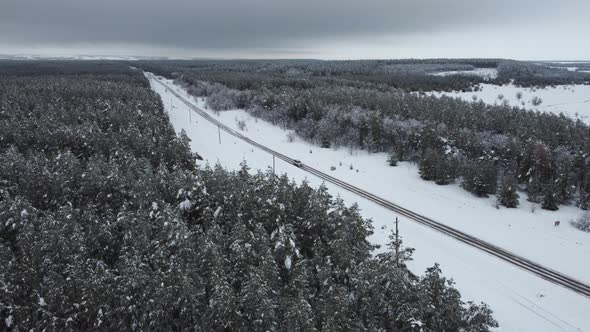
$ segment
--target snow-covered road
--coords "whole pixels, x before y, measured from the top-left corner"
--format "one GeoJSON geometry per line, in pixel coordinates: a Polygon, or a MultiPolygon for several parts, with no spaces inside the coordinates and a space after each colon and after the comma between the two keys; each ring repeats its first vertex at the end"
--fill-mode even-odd
{"type": "MultiPolygon", "coordinates": [[[[590,321],[587,315],[590,310],[590,300],[535,277],[524,271],[469,247],[432,230],[402,219],[401,230],[406,244],[417,248],[411,267],[418,274],[435,262],[439,262],[446,275],[454,278],[465,299],[485,301],[492,307],[503,331],[590,331],[590,321]]],[[[161,95],[176,131],[184,129],[192,140],[191,146],[212,163],[218,162],[230,169],[237,169],[241,160],[246,160],[252,169],[265,169],[272,165],[272,157],[265,152],[226,134],[222,134],[222,145],[217,140],[218,128],[206,120],[189,115],[188,107],[162,87],[152,82],[152,88],[161,95]]],[[[375,233],[370,240],[375,243],[384,245],[396,214],[374,203],[328,183],[329,191],[340,196],[349,204],[358,203],[364,216],[373,219],[375,233]]],[[[304,142],[289,142],[289,151],[306,151],[305,160],[317,160],[338,165],[339,171],[354,174],[365,173],[363,160],[366,156],[348,155],[347,151],[325,151],[304,142]],[[345,166],[339,166],[339,161],[345,161],[345,166]],[[359,173],[350,170],[362,168],[359,173]]],[[[213,112],[208,113],[238,131],[236,119],[245,119],[248,126],[246,136],[264,135],[266,141],[276,143],[285,141],[286,132],[260,120],[251,118],[243,111],[222,112],[218,116],[213,112]]],[[[307,175],[303,170],[277,160],[276,169],[278,173],[288,173],[290,177],[299,181],[305,179],[311,184],[319,186],[323,180],[307,175]]],[[[580,238],[577,252],[584,257],[584,241],[588,238],[580,238]]],[[[413,175],[413,169],[398,167],[410,179],[413,175]]],[[[420,187],[407,188],[409,195],[420,187]]],[[[387,180],[387,175],[369,174],[387,180]]],[[[569,233],[565,232],[557,236],[570,238],[569,233]]],[[[427,203],[430,194],[421,193],[427,203]]],[[[428,206],[427,209],[436,210],[439,206],[428,206]]],[[[514,229],[518,233],[521,226],[515,225],[514,229]]],[[[579,276],[586,270],[576,270],[579,276]]],[[[182,90],[174,89],[187,97],[182,90]]],[[[501,222],[495,227],[505,227],[501,222]]],[[[466,199],[467,204],[473,203],[466,199]]]]}

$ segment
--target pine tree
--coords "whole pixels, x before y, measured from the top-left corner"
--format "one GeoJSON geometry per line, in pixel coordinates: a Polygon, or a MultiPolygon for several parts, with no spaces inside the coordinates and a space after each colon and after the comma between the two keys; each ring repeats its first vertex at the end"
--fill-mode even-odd
{"type": "Polygon", "coordinates": [[[477,160],[479,161],[466,161],[463,171],[463,178],[462,187],[468,191],[479,197],[489,197],[487,196],[496,192],[496,183],[497,179],[496,168],[493,161],[484,160],[486,161],[477,160]]]}
{"type": "Polygon", "coordinates": [[[559,209],[557,195],[554,184],[548,184],[545,189],[542,204],[542,208],[548,210],[555,211],[559,209]]]}
{"type": "Polygon", "coordinates": [[[436,179],[436,170],[437,156],[435,151],[431,149],[425,150],[425,152],[419,163],[419,172],[422,179],[430,181],[436,179]]]}
{"type": "MultiPolygon", "coordinates": [[[[262,271],[257,271],[256,267],[252,266],[250,273],[246,275],[240,295],[240,300],[241,312],[248,330],[253,331],[271,331],[275,329],[278,322],[276,314],[277,302],[276,304],[277,297],[275,296],[276,292],[270,284],[274,280],[267,278],[262,271]]],[[[263,265],[262,269],[265,269],[266,265],[263,265]]]]}
{"type": "Polygon", "coordinates": [[[455,176],[455,172],[456,166],[452,164],[451,160],[450,160],[445,156],[439,156],[438,161],[436,165],[436,170],[435,183],[439,185],[446,185],[450,183],[454,180],[455,176]]]}
{"type": "Polygon", "coordinates": [[[577,204],[581,209],[586,210],[590,208],[590,171],[587,171],[584,175],[580,189],[578,200],[577,204]]]}
{"type": "Polygon", "coordinates": [[[442,274],[439,265],[435,264],[434,266],[427,269],[425,274],[421,279],[418,286],[420,291],[419,299],[424,302],[421,307],[425,309],[422,314],[423,322],[434,331],[458,331],[462,323],[461,310],[457,305],[456,301],[460,296],[459,291],[452,287],[453,283],[452,280],[447,280],[442,274]]]}
{"type": "Polygon", "coordinates": [[[534,203],[541,203],[543,199],[543,185],[540,180],[537,176],[532,176],[531,178],[530,176],[527,186],[527,200],[534,203]]]}
{"type": "Polygon", "coordinates": [[[424,153],[419,165],[419,171],[422,178],[426,180],[435,181],[436,184],[442,185],[450,183],[453,178],[454,180],[454,172],[453,167],[447,157],[435,150],[429,148],[424,153]]]}
{"type": "Polygon", "coordinates": [[[462,318],[464,322],[463,328],[459,330],[470,331],[489,331],[490,327],[499,327],[498,322],[493,318],[492,311],[484,302],[478,305],[470,301],[466,304],[468,304],[468,308],[464,314],[462,318]]]}
{"type": "Polygon", "coordinates": [[[397,234],[395,230],[393,230],[389,236],[388,248],[392,251],[388,253],[388,254],[396,266],[405,266],[405,262],[412,260],[412,255],[415,250],[414,248],[406,247],[403,246],[403,241],[401,235],[397,234]]]}
{"type": "Polygon", "coordinates": [[[389,154],[387,161],[389,166],[397,166],[398,162],[398,158],[396,153],[394,152],[393,152],[389,154]]]}
{"type": "Polygon", "coordinates": [[[497,199],[500,204],[508,208],[516,208],[519,204],[519,196],[517,192],[518,187],[516,179],[511,175],[506,175],[502,180],[502,185],[498,188],[497,199]]]}

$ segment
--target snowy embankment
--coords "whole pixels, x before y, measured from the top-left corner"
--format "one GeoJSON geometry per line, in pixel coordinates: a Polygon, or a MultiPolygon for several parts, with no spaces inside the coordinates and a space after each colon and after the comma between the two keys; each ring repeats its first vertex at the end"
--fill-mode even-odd
{"type": "MultiPolygon", "coordinates": [[[[322,149],[296,138],[290,143],[289,132],[253,117],[241,110],[218,112],[216,118],[239,131],[238,121],[245,123],[244,134],[254,140],[319,169],[408,208],[585,281],[590,281],[590,266],[586,263],[590,253],[590,235],[575,230],[567,222],[580,212],[574,208],[563,208],[556,212],[544,211],[537,207],[531,213],[531,205],[523,199],[520,209],[495,209],[494,198],[482,199],[474,197],[456,186],[438,186],[420,179],[415,165],[403,163],[394,168],[387,166],[385,154],[371,154],[361,151],[322,149]],[[557,219],[563,220],[561,228],[554,228],[552,222],[557,219]],[[331,166],[337,167],[334,171],[330,171],[331,166]]],[[[590,331],[590,322],[587,317],[590,307],[590,300],[532,275],[495,258],[434,231],[402,218],[400,224],[400,230],[406,245],[418,248],[409,267],[420,275],[426,268],[436,262],[440,264],[446,276],[453,278],[466,300],[482,300],[492,307],[503,331],[538,331],[567,330],[590,331]]],[[[195,114],[190,115],[188,108],[159,84],[152,82],[152,88],[161,95],[176,131],[184,129],[192,140],[191,147],[202,155],[211,166],[218,162],[228,169],[238,169],[241,161],[246,160],[252,170],[266,170],[274,164],[271,156],[221,131],[220,145],[217,127],[195,114]]],[[[374,243],[384,246],[393,226],[394,213],[331,184],[326,184],[331,193],[342,197],[347,204],[359,203],[363,216],[373,219],[375,234],[369,239],[374,243]]],[[[298,168],[276,159],[276,173],[285,173],[297,181],[307,180],[312,186],[319,186],[322,181],[298,168]]],[[[196,104],[204,108],[204,100],[195,100],[196,104]]],[[[180,95],[187,96],[181,88],[174,88],[180,95]]]]}
{"type": "Polygon", "coordinates": [[[563,85],[554,87],[538,88],[523,88],[510,84],[500,86],[486,83],[487,84],[480,84],[480,90],[472,92],[462,92],[458,91],[450,92],[427,92],[427,94],[438,96],[444,95],[452,97],[457,97],[467,101],[481,100],[485,103],[490,104],[499,104],[506,103],[509,105],[544,112],[549,112],[557,114],[562,113],[567,116],[580,119],[586,123],[590,123],[590,85],[563,85]],[[534,97],[541,98],[542,102],[540,105],[533,105],[533,101],[534,97]]]}

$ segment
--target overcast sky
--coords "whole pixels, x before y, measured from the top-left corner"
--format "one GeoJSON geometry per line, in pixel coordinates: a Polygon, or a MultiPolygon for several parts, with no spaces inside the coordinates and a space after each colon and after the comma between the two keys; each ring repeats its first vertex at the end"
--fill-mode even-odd
{"type": "Polygon", "coordinates": [[[245,58],[321,58],[325,59],[467,57],[495,57],[525,59],[590,59],[590,0],[358,0],[93,0],[0,0],[0,53],[17,54],[28,53],[54,55],[78,54],[245,58]]]}

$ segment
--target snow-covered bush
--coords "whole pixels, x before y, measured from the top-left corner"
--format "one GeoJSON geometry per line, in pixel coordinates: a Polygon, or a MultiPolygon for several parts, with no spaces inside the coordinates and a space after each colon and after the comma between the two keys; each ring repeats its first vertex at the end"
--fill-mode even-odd
{"type": "Polygon", "coordinates": [[[590,232],[590,212],[586,212],[578,217],[577,219],[571,222],[572,225],[578,229],[585,232],[590,232]]]}
{"type": "Polygon", "coordinates": [[[287,133],[287,141],[290,143],[294,142],[295,138],[295,133],[291,131],[287,133]]]}
{"type": "Polygon", "coordinates": [[[244,119],[238,119],[240,120],[236,120],[237,125],[239,129],[239,130],[244,131],[246,128],[246,123],[244,119]]]}
{"type": "Polygon", "coordinates": [[[388,156],[388,157],[387,161],[389,166],[397,166],[398,160],[397,154],[393,152],[388,156]]]}

